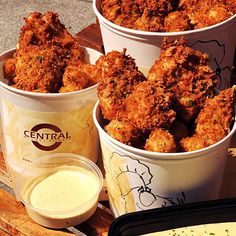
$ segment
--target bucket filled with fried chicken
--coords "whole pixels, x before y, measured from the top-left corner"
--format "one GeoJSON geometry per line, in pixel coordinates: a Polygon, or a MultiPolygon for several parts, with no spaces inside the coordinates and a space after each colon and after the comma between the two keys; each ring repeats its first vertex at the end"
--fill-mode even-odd
{"type": "Polygon", "coordinates": [[[134,60],[126,51],[118,51],[114,50],[100,57],[97,63],[102,72],[100,82],[98,86],[98,101],[94,109],[93,118],[99,133],[110,203],[116,217],[126,213],[136,211],[171,205],[180,205],[189,202],[217,199],[219,195],[225,164],[231,139],[236,129],[235,114],[235,102],[236,90],[235,86],[220,91],[216,90],[217,76],[209,64],[209,54],[188,47],[183,38],[179,40],[171,40],[165,39],[162,44],[160,56],[151,67],[147,76],[140,71],[134,60]]]}
{"type": "Polygon", "coordinates": [[[93,0],[93,8],[100,24],[105,51],[107,53],[113,50],[122,51],[124,47],[127,48],[127,52],[135,59],[137,64],[143,72],[147,72],[156,59],[160,56],[161,45],[165,36],[171,39],[178,39],[183,36],[191,48],[200,50],[206,52],[210,55],[210,62],[212,67],[219,75],[217,88],[222,90],[231,86],[231,75],[236,42],[235,32],[236,30],[236,2],[233,0],[193,0],[189,1],[183,0],[178,1],[174,0],[146,1],[134,0],[135,1],[119,0],[93,0]]]}
{"type": "Polygon", "coordinates": [[[80,47],[77,37],[70,34],[62,23],[61,23],[57,14],[52,12],[47,12],[44,14],[38,12],[34,12],[24,19],[25,23],[21,29],[16,49],[10,50],[4,53],[0,57],[1,68],[0,81],[1,107],[2,137],[2,145],[5,159],[13,179],[28,165],[34,160],[42,156],[59,152],[81,154],[96,163],[98,155],[98,140],[92,117],[92,111],[97,98],[96,94],[99,75],[96,65],[96,61],[101,54],[93,49],[80,47]]]}

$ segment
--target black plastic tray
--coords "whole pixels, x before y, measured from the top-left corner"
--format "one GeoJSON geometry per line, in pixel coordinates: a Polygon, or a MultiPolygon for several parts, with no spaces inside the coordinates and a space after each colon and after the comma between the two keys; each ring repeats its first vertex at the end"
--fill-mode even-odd
{"type": "Polygon", "coordinates": [[[130,213],[121,216],[115,219],[110,226],[108,236],[132,236],[156,232],[160,232],[166,230],[182,227],[204,224],[212,223],[231,222],[236,222],[236,198],[232,198],[228,199],[225,199],[202,202],[187,204],[180,206],[173,206],[161,208],[130,213]]]}

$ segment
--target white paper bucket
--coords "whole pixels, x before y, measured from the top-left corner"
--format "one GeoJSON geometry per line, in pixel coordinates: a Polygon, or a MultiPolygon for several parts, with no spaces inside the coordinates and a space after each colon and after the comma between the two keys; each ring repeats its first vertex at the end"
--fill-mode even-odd
{"type": "Polygon", "coordinates": [[[106,173],[106,179],[110,204],[116,218],[125,213],[149,209],[171,205],[179,205],[191,202],[218,199],[223,176],[228,150],[232,136],[236,129],[236,123],[229,134],[223,139],[217,143],[206,148],[192,152],[178,153],[163,153],[151,152],[131,147],[116,141],[105,132],[103,128],[99,103],[98,101],[94,109],[93,116],[94,122],[98,130],[100,139],[104,166],[106,173]]]}
{"type": "MultiPolygon", "coordinates": [[[[94,162],[97,162],[99,146],[98,135],[93,122],[92,113],[94,105],[97,100],[96,92],[97,90],[97,85],[79,91],[64,93],[37,93],[20,90],[7,85],[7,81],[4,79],[2,70],[3,60],[12,56],[15,50],[10,50],[0,55],[0,94],[1,100],[0,104],[2,133],[2,145],[4,156],[9,171],[12,175],[13,181],[21,171],[34,160],[42,156],[57,153],[72,153],[82,155],[94,162]]],[[[94,64],[101,54],[94,50],[88,48],[84,48],[85,54],[85,62],[94,64]]]]}
{"type": "Polygon", "coordinates": [[[130,29],[114,24],[103,17],[101,13],[101,0],[93,0],[93,9],[99,21],[104,47],[106,53],[112,50],[122,51],[124,47],[127,48],[127,53],[131,55],[135,60],[140,69],[144,68],[144,72],[148,70],[158,57],[159,57],[161,44],[165,36],[171,39],[176,39],[183,36],[189,46],[193,48],[209,54],[210,56],[210,61],[212,68],[216,71],[219,76],[219,80],[218,89],[222,90],[223,89],[229,87],[231,83],[230,79],[232,70],[236,40],[236,14],[223,22],[201,29],[178,32],[149,32],[130,29]]]}

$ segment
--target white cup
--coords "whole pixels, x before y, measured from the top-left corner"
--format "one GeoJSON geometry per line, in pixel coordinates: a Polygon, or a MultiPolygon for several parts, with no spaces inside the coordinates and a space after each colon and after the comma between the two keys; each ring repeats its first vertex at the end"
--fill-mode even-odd
{"type": "Polygon", "coordinates": [[[116,218],[125,213],[155,208],[171,205],[179,205],[191,202],[218,199],[223,176],[228,150],[232,136],[236,129],[236,122],[230,133],[224,138],[218,142],[210,146],[200,150],[190,152],[176,153],[160,153],[143,150],[126,145],[114,139],[104,131],[103,127],[102,118],[99,102],[97,102],[94,109],[93,116],[94,122],[98,130],[99,134],[104,166],[106,174],[106,180],[110,204],[116,218]]]}
{"type": "MultiPolygon", "coordinates": [[[[9,171],[12,177],[14,188],[14,181],[24,168],[32,163],[36,159],[42,156],[57,153],[72,153],[84,156],[94,162],[96,162],[98,157],[99,145],[98,136],[93,122],[92,113],[94,105],[97,100],[97,84],[83,90],[65,93],[37,93],[20,90],[8,85],[6,79],[4,79],[2,70],[3,60],[12,56],[15,50],[10,50],[0,55],[0,105],[2,133],[2,146],[5,160],[9,171]]],[[[89,48],[84,48],[85,54],[85,62],[93,64],[100,57],[101,53],[89,48]]]]}

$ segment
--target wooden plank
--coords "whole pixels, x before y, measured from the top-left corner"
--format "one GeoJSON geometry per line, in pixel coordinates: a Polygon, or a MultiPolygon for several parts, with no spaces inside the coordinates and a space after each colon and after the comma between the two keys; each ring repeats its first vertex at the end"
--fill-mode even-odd
{"type": "MultiPolygon", "coordinates": [[[[46,228],[34,222],[28,215],[25,208],[21,202],[16,201],[15,197],[9,193],[4,190],[0,188],[0,197],[1,201],[0,208],[0,229],[5,232],[11,235],[30,236],[71,236],[75,234],[70,232],[67,229],[63,230],[55,230],[46,228]]],[[[78,226],[77,225],[77,229],[89,236],[98,235],[102,236],[107,234],[110,225],[113,220],[113,216],[102,209],[98,208],[95,213],[90,219],[78,226]]],[[[0,233],[1,236],[1,230],[0,233]]]]}
{"type": "Polygon", "coordinates": [[[104,48],[101,33],[99,24],[95,23],[94,23],[85,28],[76,34],[79,40],[79,43],[83,46],[89,47],[94,49],[102,53],[104,53],[104,48]]]}
{"type": "Polygon", "coordinates": [[[0,150],[0,182],[1,182],[5,184],[10,187],[12,187],[12,182],[7,170],[4,159],[2,152],[0,150]]]}
{"type": "Polygon", "coordinates": [[[31,236],[29,235],[36,236],[69,236],[73,235],[73,234],[66,230],[54,230],[43,227],[39,225],[32,220],[30,218],[27,214],[25,207],[19,202],[17,201],[16,200],[14,196],[0,188],[0,197],[1,201],[0,208],[0,229],[11,235],[18,236],[26,236],[24,235],[31,236]]]}

